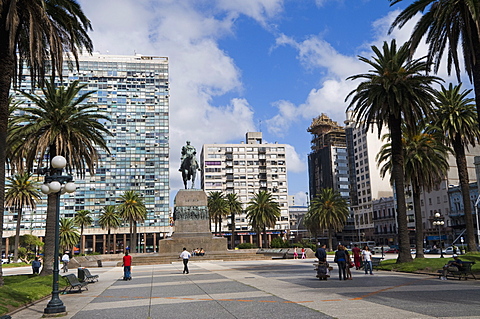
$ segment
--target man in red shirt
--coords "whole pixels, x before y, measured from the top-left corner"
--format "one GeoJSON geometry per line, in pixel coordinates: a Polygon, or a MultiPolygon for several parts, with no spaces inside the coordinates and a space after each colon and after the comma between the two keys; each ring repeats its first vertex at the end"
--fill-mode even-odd
{"type": "Polygon", "coordinates": [[[123,259],[124,275],[123,280],[131,280],[131,272],[132,258],[129,254],[127,250],[123,259]]]}

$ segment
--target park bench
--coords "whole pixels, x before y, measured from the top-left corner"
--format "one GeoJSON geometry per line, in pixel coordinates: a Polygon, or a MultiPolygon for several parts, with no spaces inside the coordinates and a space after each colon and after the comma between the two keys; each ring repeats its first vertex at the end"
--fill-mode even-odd
{"type": "Polygon", "coordinates": [[[88,290],[87,284],[89,283],[85,282],[80,282],[76,276],[75,274],[68,274],[63,276],[67,281],[69,285],[69,286],[66,287],[64,291],[66,292],[68,288],[68,290],[69,292],[73,290],[73,289],[77,289],[77,292],[81,292],[83,287],[85,287],[86,290],[88,290]]]}
{"type": "MultiPolygon", "coordinates": [[[[463,261],[462,263],[462,267],[461,268],[455,267],[449,267],[447,268],[446,277],[449,277],[458,278],[460,281],[463,277],[466,281],[467,280],[470,274],[476,281],[476,278],[472,271],[472,266],[476,263],[474,262],[467,262],[463,261]]],[[[443,270],[438,270],[437,273],[439,273],[440,278],[443,274],[443,270]]]]}
{"type": "Polygon", "coordinates": [[[79,278],[79,279],[86,282],[93,283],[94,281],[98,281],[99,275],[93,275],[91,274],[89,269],[85,268],[82,269],[83,273],[83,278],[80,278],[80,275],[79,278]]]}
{"type": "MultiPolygon", "coordinates": [[[[381,266],[380,265],[380,264],[383,259],[384,258],[378,257],[371,257],[372,264],[372,268],[375,269],[375,267],[381,266]]],[[[362,259],[360,268],[363,269],[364,269],[364,262],[362,259]]]]}

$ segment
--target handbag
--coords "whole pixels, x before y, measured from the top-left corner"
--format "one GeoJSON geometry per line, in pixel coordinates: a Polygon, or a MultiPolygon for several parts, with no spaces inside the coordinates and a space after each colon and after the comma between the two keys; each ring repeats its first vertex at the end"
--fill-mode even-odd
{"type": "Polygon", "coordinates": [[[350,262],[349,264],[349,268],[353,268],[355,266],[354,263],[355,262],[350,262]]]}

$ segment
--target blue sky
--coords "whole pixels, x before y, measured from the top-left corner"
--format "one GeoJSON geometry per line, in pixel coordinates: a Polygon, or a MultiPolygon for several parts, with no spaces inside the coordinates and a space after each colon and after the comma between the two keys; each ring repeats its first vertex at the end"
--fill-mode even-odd
{"type": "MultiPolygon", "coordinates": [[[[181,146],[189,139],[199,152],[204,143],[238,143],[244,140],[246,131],[263,131],[264,141],[288,144],[289,195],[297,195],[297,205],[305,204],[305,194],[308,190],[307,156],[310,151],[311,135],[306,131],[313,118],[323,113],[342,124],[345,119],[345,97],[355,86],[355,82],[345,80],[348,76],[369,71],[367,65],[358,61],[357,55],[371,57],[371,45],[379,45],[395,37],[400,44],[408,39],[412,26],[408,25],[388,35],[388,27],[399,10],[412,2],[408,0],[391,8],[387,0],[143,0],[78,0],[90,20],[94,30],[91,34],[96,51],[105,54],[135,54],[168,56],[170,61],[171,109],[171,187],[173,195],[181,186],[181,177],[177,170],[179,163],[181,146]]],[[[421,46],[419,55],[427,51],[421,46]]],[[[445,78],[446,74],[442,73],[438,75],[445,78]]]]}

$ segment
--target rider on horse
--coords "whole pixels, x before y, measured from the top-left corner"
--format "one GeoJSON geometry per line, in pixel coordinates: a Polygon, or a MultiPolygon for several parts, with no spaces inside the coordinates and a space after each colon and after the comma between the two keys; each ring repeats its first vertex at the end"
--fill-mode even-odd
{"type": "Polygon", "coordinates": [[[192,179],[192,188],[193,188],[195,180],[196,171],[199,167],[198,163],[196,159],[196,150],[194,146],[190,145],[190,141],[186,141],[186,145],[182,147],[181,155],[181,165],[179,171],[181,170],[185,188],[187,188],[186,181],[192,179]]]}

